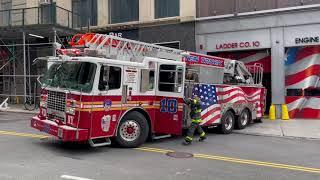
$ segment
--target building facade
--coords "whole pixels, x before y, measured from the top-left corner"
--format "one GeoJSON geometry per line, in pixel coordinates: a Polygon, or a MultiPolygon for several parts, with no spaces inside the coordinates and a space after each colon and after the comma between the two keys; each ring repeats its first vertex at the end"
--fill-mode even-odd
{"type": "MultiPolygon", "coordinates": [[[[268,88],[267,99],[267,105],[275,104],[277,108],[277,114],[280,118],[282,104],[287,104],[291,118],[311,118],[320,119],[320,68],[320,36],[320,22],[319,18],[320,0],[188,0],[48,0],[0,0],[0,27],[24,26],[31,27],[51,27],[56,30],[63,41],[70,39],[71,32],[88,31],[113,35],[162,45],[166,46],[239,60],[247,64],[261,63],[264,67],[263,85],[268,88]]],[[[31,28],[33,32],[45,36],[52,35],[52,30],[35,31],[31,28]]],[[[49,43],[54,40],[49,38],[49,43]]],[[[41,39],[29,39],[38,41],[41,39]]]]}
{"type": "Polygon", "coordinates": [[[198,52],[220,56],[243,61],[247,64],[260,63],[264,64],[264,84],[268,89],[268,105],[273,104],[277,105],[277,111],[278,117],[280,117],[282,104],[287,104],[289,114],[291,118],[305,118],[320,119],[320,65],[319,48],[320,22],[319,18],[320,1],[316,0],[305,1],[299,0],[291,0],[285,1],[281,0],[251,1],[240,1],[228,0],[223,2],[216,0],[199,0],[197,4],[196,35],[196,48],[198,52]]]}
{"type": "Polygon", "coordinates": [[[101,33],[108,33],[127,38],[153,43],[159,44],[170,47],[195,51],[195,24],[194,20],[196,16],[196,0],[138,0],[98,0],[98,6],[97,25],[89,27],[91,31],[101,33]]]}

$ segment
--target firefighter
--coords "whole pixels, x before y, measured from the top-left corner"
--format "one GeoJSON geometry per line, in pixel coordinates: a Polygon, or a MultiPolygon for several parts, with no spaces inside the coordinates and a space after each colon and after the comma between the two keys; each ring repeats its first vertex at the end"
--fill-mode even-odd
{"type": "Polygon", "coordinates": [[[195,130],[197,130],[200,135],[200,137],[199,141],[203,141],[206,139],[206,135],[202,128],[201,128],[200,124],[202,120],[201,119],[201,113],[202,109],[201,106],[201,102],[198,96],[195,95],[194,98],[190,98],[186,100],[184,100],[184,103],[188,105],[190,108],[190,117],[192,120],[190,127],[188,128],[187,137],[186,135],[184,144],[187,145],[191,144],[195,130]]]}

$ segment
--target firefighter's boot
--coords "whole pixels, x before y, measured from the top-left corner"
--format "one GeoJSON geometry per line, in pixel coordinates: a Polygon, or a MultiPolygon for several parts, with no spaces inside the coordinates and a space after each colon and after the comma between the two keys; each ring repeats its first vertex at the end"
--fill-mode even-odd
{"type": "Polygon", "coordinates": [[[207,139],[207,138],[204,132],[201,134],[200,135],[199,141],[201,142],[207,139]]]}
{"type": "Polygon", "coordinates": [[[194,138],[188,136],[185,138],[185,142],[184,140],[183,145],[190,145],[192,143],[192,139],[194,138]]]}

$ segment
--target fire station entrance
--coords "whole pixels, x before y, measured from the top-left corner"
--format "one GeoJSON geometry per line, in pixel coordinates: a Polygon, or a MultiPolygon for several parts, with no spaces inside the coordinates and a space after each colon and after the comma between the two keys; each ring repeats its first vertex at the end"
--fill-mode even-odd
{"type": "Polygon", "coordinates": [[[319,44],[314,46],[308,46],[288,47],[285,49],[286,55],[285,62],[286,72],[285,70],[286,102],[288,105],[289,110],[289,114],[291,118],[298,118],[319,119],[320,117],[319,102],[320,104],[320,58],[319,54],[320,52],[320,48],[319,44]]]}
{"type": "Polygon", "coordinates": [[[225,58],[232,59],[241,61],[247,65],[252,65],[256,63],[259,63],[263,65],[263,86],[266,87],[267,91],[266,104],[266,113],[270,112],[269,111],[269,108],[271,104],[271,96],[272,98],[271,91],[271,53],[270,49],[264,49],[262,50],[255,50],[239,51],[235,51],[229,52],[231,51],[225,52],[209,52],[206,54],[225,58]]]}

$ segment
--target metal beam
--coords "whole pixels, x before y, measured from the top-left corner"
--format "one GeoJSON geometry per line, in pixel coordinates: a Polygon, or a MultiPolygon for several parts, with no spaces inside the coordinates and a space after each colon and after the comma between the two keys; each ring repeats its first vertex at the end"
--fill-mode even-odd
{"type": "Polygon", "coordinates": [[[27,94],[26,85],[26,80],[27,82],[26,75],[26,45],[25,47],[26,35],[24,31],[22,32],[23,36],[23,68],[24,80],[23,78],[24,82],[24,103],[26,100],[26,92],[27,94]]]}
{"type": "Polygon", "coordinates": [[[53,44],[53,56],[56,57],[56,45],[55,47],[57,40],[57,32],[54,28],[53,33],[54,37],[53,38],[54,43],[53,44]]]}

